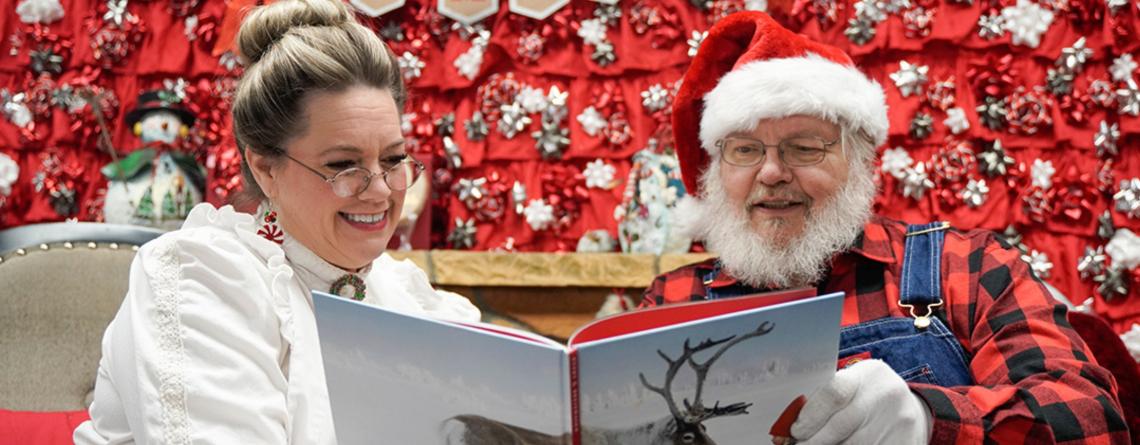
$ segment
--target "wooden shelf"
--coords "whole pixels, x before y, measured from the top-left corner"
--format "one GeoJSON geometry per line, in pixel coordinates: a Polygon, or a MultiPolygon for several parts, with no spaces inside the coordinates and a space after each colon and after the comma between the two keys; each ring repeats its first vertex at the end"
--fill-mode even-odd
{"type": "Polygon", "coordinates": [[[621,287],[635,288],[648,286],[656,275],[684,265],[702,261],[711,256],[705,253],[671,254],[664,255],[609,253],[514,253],[443,250],[424,251],[388,251],[393,258],[411,260],[427,272],[432,283],[436,285],[494,287],[621,287]]]}
{"type": "Polygon", "coordinates": [[[563,342],[579,326],[594,319],[596,312],[610,292],[624,292],[637,304],[643,291],[658,274],[709,258],[710,254],[670,254],[666,255],[607,253],[514,253],[443,250],[417,251],[388,251],[393,258],[411,260],[427,273],[433,285],[466,296],[483,311],[484,321],[529,330],[563,342]]]}

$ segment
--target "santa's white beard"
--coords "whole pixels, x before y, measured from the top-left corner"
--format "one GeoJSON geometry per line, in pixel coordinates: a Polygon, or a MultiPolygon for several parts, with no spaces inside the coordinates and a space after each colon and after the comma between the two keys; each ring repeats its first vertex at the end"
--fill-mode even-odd
{"type": "MultiPolygon", "coordinates": [[[[829,200],[808,211],[801,234],[789,240],[771,240],[756,232],[744,207],[730,203],[719,177],[719,166],[714,166],[702,180],[702,187],[706,192],[704,198],[697,202],[699,215],[716,215],[701,219],[699,225],[691,228],[696,238],[703,239],[707,248],[718,255],[721,263],[731,276],[751,286],[769,288],[784,288],[814,286],[821,280],[835,254],[849,249],[871,215],[871,205],[876,191],[869,168],[852,167],[846,184],[829,200]]],[[[774,229],[784,222],[769,222],[774,229]]]]}

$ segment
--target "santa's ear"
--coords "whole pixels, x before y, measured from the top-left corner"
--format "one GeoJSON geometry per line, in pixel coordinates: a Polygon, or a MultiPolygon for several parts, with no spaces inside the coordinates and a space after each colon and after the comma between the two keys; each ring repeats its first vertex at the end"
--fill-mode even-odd
{"type": "Polygon", "coordinates": [[[186,125],[181,125],[179,128],[179,137],[184,137],[188,136],[189,131],[189,127],[186,125]]]}
{"type": "Polygon", "coordinates": [[[142,129],[142,125],[141,122],[136,122],[133,127],[133,133],[137,136],[141,136],[142,129]]]}

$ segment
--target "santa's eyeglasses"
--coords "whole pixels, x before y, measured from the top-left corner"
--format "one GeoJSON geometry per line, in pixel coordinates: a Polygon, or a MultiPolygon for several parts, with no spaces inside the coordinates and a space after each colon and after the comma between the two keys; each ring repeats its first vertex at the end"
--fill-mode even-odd
{"type": "Polygon", "coordinates": [[[744,167],[754,166],[764,161],[769,147],[777,149],[779,159],[786,165],[794,167],[801,167],[814,165],[820,163],[829,152],[829,147],[838,143],[839,139],[827,141],[819,137],[810,136],[796,137],[785,139],[774,145],[767,144],[761,141],[746,137],[730,136],[717,141],[715,145],[720,151],[722,159],[729,164],[744,167]]]}

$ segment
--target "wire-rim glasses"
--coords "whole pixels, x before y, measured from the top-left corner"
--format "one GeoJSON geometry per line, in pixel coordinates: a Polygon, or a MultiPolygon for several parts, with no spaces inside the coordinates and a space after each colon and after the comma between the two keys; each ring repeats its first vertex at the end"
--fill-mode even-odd
{"type": "Polygon", "coordinates": [[[716,146],[721,152],[721,158],[732,165],[747,167],[754,166],[764,161],[769,147],[777,148],[779,159],[786,165],[793,167],[803,167],[821,163],[829,152],[829,147],[839,142],[838,138],[832,141],[827,141],[820,137],[810,136],[794,137],[782,140],[777,144],[773,145],[751,138],[735,136],[730,136],[716,141],[716,146]]]}
{"type": "Polygon", "coordinates": [[[294,158],[285,153],[284,156],[317,175],[330,184],[333,191],[337,196],[344,198],[357,196],[369,187],[374,176],[380,175],[390,190],[395,191],[407,190],[420,176],[425,169],[423,164],[410,156],[404,158],[391,167],[383,169],[380,173],[374,173],[369,169],[361,167],[353,167],[342,170],[330,177],[294,158]]]}

